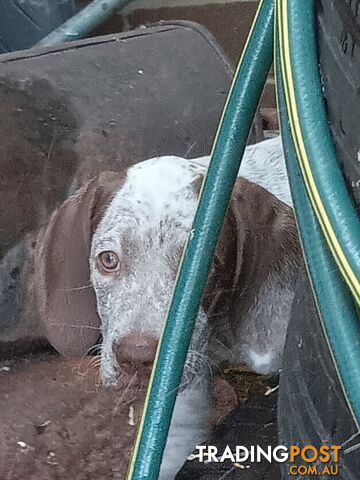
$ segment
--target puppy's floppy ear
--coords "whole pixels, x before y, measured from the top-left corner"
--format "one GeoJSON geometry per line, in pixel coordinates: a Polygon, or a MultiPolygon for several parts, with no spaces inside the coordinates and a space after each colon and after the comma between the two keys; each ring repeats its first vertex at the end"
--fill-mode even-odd
{"type": "Polygon", "coordinates": [[[97,178],[93,179],[60,206],[53,214],[46,228],[39,234],[37,244],[38,297],[37,299],[40,316],[48,340],[60,354],[72,356],[82,355],[96,342],[100,334],[100,321],[97,311],[95,293],[90,281],[90,272],[89,259],[92,235],[114,193],[120,186],[123,176],[113,172],[105,172],[97,178]]]}
{"type": "Polygon", "coordinates": [[[273,275],[287,288],[292,280],[294,273],[301,263],[301,253],[294,216],[292,209],[269,192],[263,188],[242,178],[238,178],[235,184],[209,276],[203,300],[203,305],[210,321],[219,324],[218,336],[223,335],[221,340],[225,345],[228,326],[233,327],[232,323],[240,321],[242,316],[255,302],[263,284],[273,275]]]}

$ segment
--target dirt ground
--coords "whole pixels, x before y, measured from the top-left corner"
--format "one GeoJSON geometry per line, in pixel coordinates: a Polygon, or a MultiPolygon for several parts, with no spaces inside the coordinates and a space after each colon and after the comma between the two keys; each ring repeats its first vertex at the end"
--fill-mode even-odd
{"type": "Polygon", "coordinates": [[[76,361],[60,359],[59,357],[43,357],[0,366],[1,395],[0,399],[0,480],[34,480],[67,479],[86,480],[91,479],[104,480],[125,478],[126,470],[146,388],[146,376],[128,375],[123,373],[120,391],[112,391],[99,386],[98,369],[95,363],[95,357],[76,361]]]}
{"type": "MultiPolygon", "coordinates": [[[[150,371],[122,373],[119,390],[112,391],[101,386],[99,381],[97,357],[88,357],[81,360],[65,360],[57,356],[42,354],[18,361],[8,361],[0,364],[0,480],[60,480],[64,479],[85,480],[95,479],[100,480],[124,479],[141,411],[150,371]]],[[[236,406],[238,402],[247,398],[253,393],[257,394],[266,390],[266,379],[244,373],[228,367],[214,382],[215,405],[213,417],[217,423],[236,406]]]]}

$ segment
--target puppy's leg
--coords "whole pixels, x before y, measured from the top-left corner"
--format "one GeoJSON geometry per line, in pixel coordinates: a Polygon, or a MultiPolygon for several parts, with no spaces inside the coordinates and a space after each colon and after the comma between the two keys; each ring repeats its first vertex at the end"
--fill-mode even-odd
{"type": "Polygon", "coordinates": [[[187,457],[194,449],[196,445],[199,445],[207,438],[209,430],[209,408],[210,404],[209,387],[209,380],[207,376],[197,379],[189,386],[179,393],[176,401],[162,463],[160,471],[159,480],[173,480],[176,474],[184,463],[187,457]]]}
{"type": "Polygon", "coordinates": [[[197,318],[189,349],[184,367],[181,383],[182,387],[179,392],[176,401],[160,472],[159,480],[173,480],[176,474],[194,448],[206,439],[209,433],[210,391],[211,368],[208,356],[209,325],[204,311],[201,307],[197,318]]]}

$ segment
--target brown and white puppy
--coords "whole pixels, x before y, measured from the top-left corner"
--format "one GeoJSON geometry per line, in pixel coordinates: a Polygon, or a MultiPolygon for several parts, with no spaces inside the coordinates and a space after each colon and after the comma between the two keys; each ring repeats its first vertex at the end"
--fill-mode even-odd
{"type": "MultiPolygon", "coordinates": [[[[103,342],[101,348],[101,374],[103,383],[116,387],[119,364],[126,363],[148,364],[152,362],[167,312],[182,251],[191,228],[201,181],[206,172],[208,157],[191,161],[176,157],[159,157],[135,165],[121,173],[105,172],[79,190],[56,210],[46,228],[38,235],[34,263],[33,298],[47,338],[60,353],[67,355],[81,355],[96,342],[101,331],[103,342]]],[[[161,479],[172,479],[192,448],[205,438],[207,429],[208,379],[211,369],[226,360],[260,373],[274,372],[280,368],[282,352],[298,268],[302,261],[291,203],[280,138],[275,138],[247,148],[240,173],[249,180],[240,177],[236,182],[203,299],[183,376],[183,386],[177,400],[161,472],[161,479]]]]}

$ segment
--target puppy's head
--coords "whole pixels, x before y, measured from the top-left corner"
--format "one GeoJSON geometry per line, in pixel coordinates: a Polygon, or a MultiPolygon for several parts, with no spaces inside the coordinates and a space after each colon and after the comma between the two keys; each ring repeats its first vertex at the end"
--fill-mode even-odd
{"type": "MultiPolygon", "coordinates": [[[[160,157],[137,164],[121,174],[108,172],[89,182],[55,212],[39,243],[38,254],[40,285],[39,307],[44,321],[48,339],[59,352],[68,355],[84,354],[102,334],[101,361],[101,375],[104,383],[110,385],[116,384],[119,364],[151,364],[167,313],[182,252],[192,224],[200,187],[205,170],[204,166],[176,157],[160,157]]],[[[245,180],[238,180],[235,186],[206,288],[191,345],[194,355],[189,357],[187,365],[192,375],[201,365],[202,354],[210,335],[216,336],[224,346],[231,348],[232,339],[244,336],[241,319],[254,305],[264,283],[268,282],[273,270],[281,278],[285,263],[291,266],[292,250],[296,254],[296,228],[290,209],[265,190],[245,180]]]]}
{"type": "Polygon", "coordinates": [[[92,180],[64,203],[53,215],[44,233],[40,233],[38,252],[40,289],[39,304],[48,339],[59,352],[66,355],[82,355],[96,342],[101,332],[103,339],[101,354],[101,374],[104,384],[116,384],[118,367],[122,362],[148,364],[152,362],[170,301],[179,262],[192,222],[196,207],[198,193],[205,168],[177,157],[161,157],[140,163],[119,174],[107,172],[92,180]]]}

